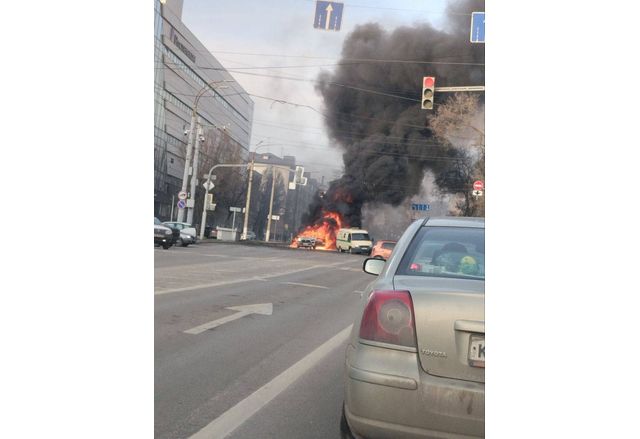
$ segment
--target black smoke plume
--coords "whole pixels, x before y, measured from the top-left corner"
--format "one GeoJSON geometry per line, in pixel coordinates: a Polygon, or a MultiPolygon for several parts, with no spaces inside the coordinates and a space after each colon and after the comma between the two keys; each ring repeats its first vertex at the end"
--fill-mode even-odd
{"type": "MultiPolygon", "coordinates": [[[[326,109],[326,123],[332,141],[343,150],[345,173],[341,178],[332,182],[324,198],[317,198],[304,218],[305,224],[310,224],[322,217],[322,210],[339,211],[351,226],[361,226],[361,208],[365,202],[378,202],[397,205],[407,198],[418,193],[426,170],[431,170],[436,177],[446,174],[464,152],[440,144],[432,135],[426,123],[427,110],[422,110],[420,104],[423,76],[436,76],[436,86],[453,86],[484,85],[484,44],[472,44],[469,40],[471,11],[484,11],[484,1],[468,0],[450,3],[447,9],[447,23],[444,30],[438,30],[427,23],[398,28],[391,32],[384,31],[379,24],[371,23],[359,26],[347,38],[342,49],[342,58],[334,73],[325,71],[320,74],[317,90],[323,97],[326,109]],[[442,62],[447,64],[419,64],[408,62],[376,62],[359,60],[392,60],[442,62]],[[356,88],[370,90],[376,93],[360,91],[356,88]],[[392,97],[387,94],[408,98],[392,97]]],[[[447,98],[448,93],[436,93],[435,107],[447,98]]]]}

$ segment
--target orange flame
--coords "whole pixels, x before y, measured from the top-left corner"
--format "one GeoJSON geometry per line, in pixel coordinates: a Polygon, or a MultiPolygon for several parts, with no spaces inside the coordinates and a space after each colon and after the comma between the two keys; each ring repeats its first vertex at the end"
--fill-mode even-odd
{"type": "Polygon", "coordinates": [[[344,227],[348,227],[341,215],[337,212],[323,212],[323,216],[315,224],[308,226],[295,236],[290,246],[290,247],[294,248],[298,247],[297,239],[300,237],[312,237],[322,241],[316,247],[317,250],[336,250],[336,236],[339,230],[344,227]]]}

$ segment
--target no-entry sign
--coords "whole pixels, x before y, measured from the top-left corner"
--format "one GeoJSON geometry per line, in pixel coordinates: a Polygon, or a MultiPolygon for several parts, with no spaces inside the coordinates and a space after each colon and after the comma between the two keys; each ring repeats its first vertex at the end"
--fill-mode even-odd
{"type": "Polygon", "coordinates": [[[477,191],[481,191],[484,189],[484,185],[483,181],[478,180],[473,183],[473,189],[477,191]]]}

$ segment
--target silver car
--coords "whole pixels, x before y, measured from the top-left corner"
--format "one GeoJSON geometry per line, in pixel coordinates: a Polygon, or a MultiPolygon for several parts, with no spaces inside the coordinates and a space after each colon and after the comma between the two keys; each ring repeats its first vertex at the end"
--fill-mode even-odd
{"type": "Polygon", "coordinates": [[[416,221],[405,231],[388,261],[370,258],[364,261],[363,270],[379,277],[367,287],[363,299],[363,310],[355,322],[346,354],[345,397],[341,431],[343,437],[388,438],[467,438],[484,437],[485,328],[484,323],[484,285],[485,267],[483,218],[428,218],[416,221]]]}

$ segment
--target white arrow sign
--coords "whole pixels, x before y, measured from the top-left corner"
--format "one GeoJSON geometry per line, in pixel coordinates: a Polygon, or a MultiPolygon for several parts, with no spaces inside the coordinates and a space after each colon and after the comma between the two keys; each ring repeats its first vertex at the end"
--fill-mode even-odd
{"type": "Polygon", "coordinates": [[[207,330],[212,329],[250,314],[272,315],[273,310],[272,303],[260,304],[244,305],[232,307],[227,307],[226,309],[232,310],[240,312],[224,317],[184,331],[184,333],[193,334],[199,334],[207,330]]]}
{"type": "Polygon", "coordinates": [[[329,28],[331,15],[333,10],[331,3],[330,2],[326,9],[327,14],[326,16],[326,20],[325,27],[328,31],[329,28]]]}

